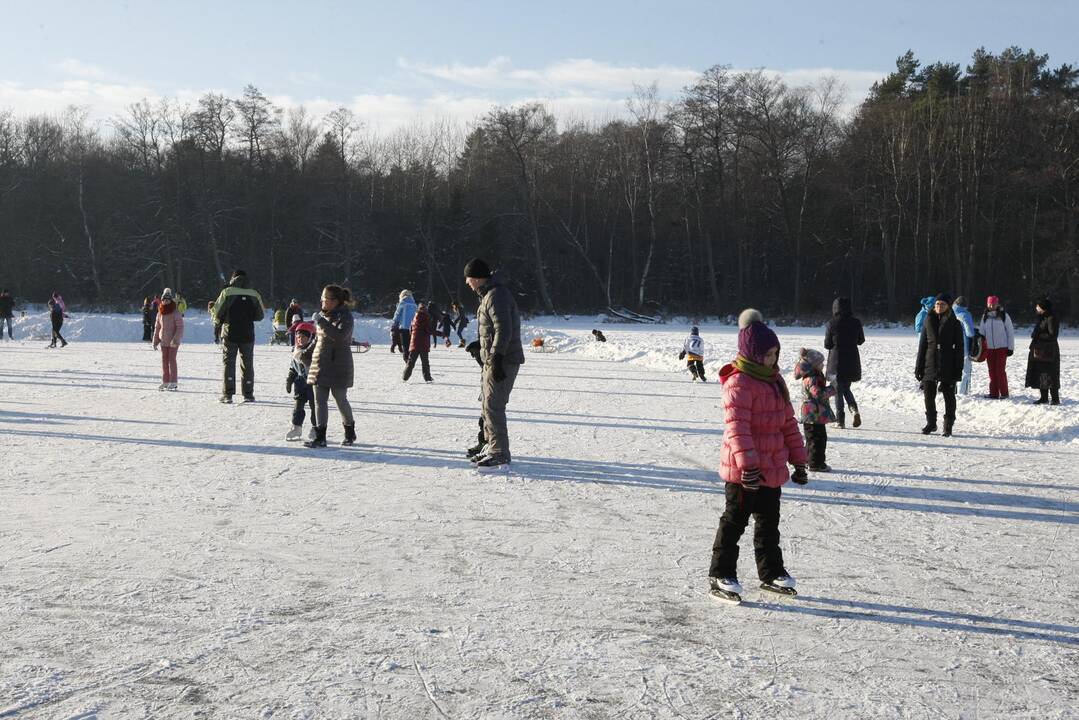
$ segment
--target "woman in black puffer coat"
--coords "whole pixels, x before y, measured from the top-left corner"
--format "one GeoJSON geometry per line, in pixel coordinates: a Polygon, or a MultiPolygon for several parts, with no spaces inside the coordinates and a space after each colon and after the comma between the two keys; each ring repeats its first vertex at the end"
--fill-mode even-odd
{"type": "Polygon", "coordinates": [[[1047,299],[1037,301],[1035,308],[1039,318],[1032,332],[1025,383],[1026,387],[1039,389],[1040,397],[1034,404],[1046,404],[1059,405],[1060,353],[1058,340],[1059,330],[1059,321],[1053,313],[1051,302],[1047,299]]]}
{"type": "Polygon", "coordinates": [[[853,416],[853,425],[856,429],[862,423],[856,400],[851,389],[851,384],[861,380],[861,368],[859,346],[865,342],[863,327],[861,321],[852,315],[851,302],[848,298],[840,297],[833,301],[833,316],[827,327],[824,345],[829,352],[826,374],[834,379],[836,390],[836,425],[842,430],[845,426],[845,403],[850,406],[853,416]]]}
{"type": "Polygon", "coordinates": [[[354,322],[349,304],[352,299],[349,290],[336,285],[329,285],[324,288],[321,298],[321,309],[312,319],[316,326],[316,342],[308,375],[308,384],[314,388],[316,411],[316,439],[304,443],[308,447],[325,447],[328,418],[328,398],[332,394],[342,418],[345,435],[342,445],[352,445],[356,438],[354,418],[346,393],[354,381],[354,367],[351,347],[354,322]]]}

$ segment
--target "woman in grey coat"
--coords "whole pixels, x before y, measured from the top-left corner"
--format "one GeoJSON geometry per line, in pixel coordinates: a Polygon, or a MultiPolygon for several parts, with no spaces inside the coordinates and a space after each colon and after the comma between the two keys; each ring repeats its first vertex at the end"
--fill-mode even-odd
{"type": "Polygon", "coordinates": [[[356,440],[354,418],[347,396],[347,390],[353,385],[354,369],[351,347],[353,328],[353,319],[349,305],[351,298],[349,290],[336,285],[327,285],[322,292],[320,312],[316,313],[313,319],[316,326],[316,342],[308,375],[308,382],[315,390],[316,438],[304,443],[308,448],[325,447],[328,418],[328,398],[332,394],[343,421],[345,436],[342,444],[348,446],[356,440]]]}

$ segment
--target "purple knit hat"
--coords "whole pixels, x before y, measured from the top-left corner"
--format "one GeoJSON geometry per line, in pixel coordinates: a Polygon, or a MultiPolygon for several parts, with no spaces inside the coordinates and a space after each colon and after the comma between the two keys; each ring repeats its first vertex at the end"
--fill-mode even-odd
{"type": "Polygon", "coordinates": [[[739,317],[739,325],[738,346],[739,354],[747,359],[759,364],[763,364],[765,356],[770,349],[779,347],[780,343],[776,334],[767,326],[763,322],[763,318],[760,312],[752,308],[742,311],[739,317]]]}

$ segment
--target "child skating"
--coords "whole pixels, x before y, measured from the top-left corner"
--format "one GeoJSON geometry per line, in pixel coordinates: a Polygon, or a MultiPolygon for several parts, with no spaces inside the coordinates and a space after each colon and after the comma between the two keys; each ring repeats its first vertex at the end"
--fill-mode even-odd
{"type": "Polygon", "coordinates": [[[795,417],[787,387],[778,368],[780,344],[774,332],[765,325],[759,311],[747,309],[739,316],[738,356],[720,370],[720,380],[723,386],[725,430],[721,454],[720,476],[725,480],[726,506],[715,538],[709,574],[710,587],[714,596],[733,602],[741,602],[742,588],[737,578],[738,543],[752,515],[754,521],[754,550],[761,589],[794,596],[795,579],[786,570],[780,545],[779,527],[781,488],[790,478],[800,485],[807,482],[805,445],[795,417]],[[789,472],[788,463],[796,468],[792,476],[789,472]]]}
{"type": "Polygon", "coordinates": [[[683,348],[679,355],[680,360],[685,359],[693,381],[707,382],[703,363],[704,355],[704,344],[702,339],[699,335],[699,328],[695,326],[691,328],[689,337],[685,341],[683,348]]]}
{"type": "Polygon", "coordinates": [[[802,398],[800,420],[803,426],[810,471],[828,472],[832,469],[826,464],[827,432],[827,424],[835,422],[835,416],[830,406],[829,399],[836,395],[836,389],[828,384],[824,372],[824,355],[820,352],[812,349],[802,348],[799,354],[799,359],[794,372],[794,378],[800,381],[802,386],[802,398]]]}
{"type": "Polygon", "coordinates": [[[316,420],[314,390],[307,382],[309,368],[313,359],[316,331],[314,324],[309,322],[296,322],[290,329],[290,334],[294,337],[295,343],[286,383],[286,391],[292,394],[294,401],[291,428],[286,435],[286,441],[302,440],[302,428],[308,409],[310,412],[311,428],[308,439],[314,441],[318,436],[316,420]]]}

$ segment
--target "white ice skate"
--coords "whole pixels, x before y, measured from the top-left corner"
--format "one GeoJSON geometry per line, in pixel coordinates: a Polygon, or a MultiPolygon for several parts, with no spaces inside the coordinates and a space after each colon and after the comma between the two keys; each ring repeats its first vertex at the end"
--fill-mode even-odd
{"type": "Polygon", "coordinates": [[[742,602],[742,596],[743,588],[736,578],[730,577],[723,578],[709,577],[710,590],[710,594],[718,600],[738,605],[742,602]]]}
{"type": "Polygon", "coordinates": [[[768,582],[764,582],[760,584],[761,589],[778,594],[793,596],[798,594],[795,589],[796,581],[792,576],[786,575],[781,575],[768,582]]]}
{"type": "Polygon", "coordinates": [[[163,383],[159,384],[158,389],[160,391],[164,391],[168,389],[168,384],[166,383],[163,383]]]}
{"type": "Polygon", "coordinates": [[[170,383],[166,389],[169,391],[177,391],[179,386],[175,383],[170,383]]]}
{"type": "Polygon", "coordinates": [[[297,441],[303,438],[302,430],[302,426],[296,425],[292,425],[290,430],[286,433],[285,440],[288,441],[297,441]]]}

